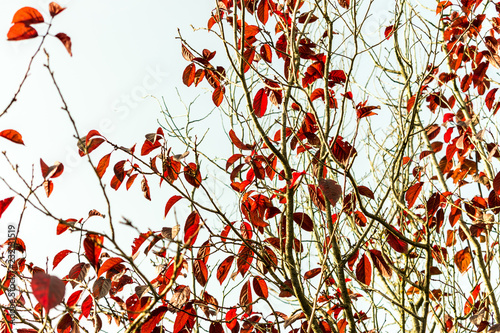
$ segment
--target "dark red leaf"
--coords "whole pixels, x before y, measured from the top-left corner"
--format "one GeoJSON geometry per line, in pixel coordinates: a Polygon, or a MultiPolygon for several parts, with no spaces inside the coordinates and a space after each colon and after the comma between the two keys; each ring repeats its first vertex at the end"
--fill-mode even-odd
{"type": "Polygon", "coordinates": [[[371,281],[372,269],[371,264],[366,254],[363,254],[358,263],[356,267],[356,277],[358,280],[366,285],[370,285],[371,281]]]}
{"type": "Polygon", "coordinates": [[[38,301],[44,308],[47,312],[62,302],[65,292],[65,285],[63,281],[56,277],[40,272],[34,274],[31,284],[33,294],[38,301]]]}
{"type": "Polygon", "coordinates": [[[392,270],[390,266],[388,265],[383,256],[381,251],[373,249],[369,250],[369,251],[372,261],[376,267],[384,277],[389,278],[392,276],[392,270]]]}
{"type": "Polygon", "coordinates": [[[250,285],[250,281],[247,281],[242,287],[240,292],[240,296],[239,301],[240,299],[240,304],[247,314],[250,314],[252,311],[252,295],[250,285]]]}
{"type": "Polygon", "coordinates": [[[341,186],[337,184],[337,182],[331,179],[319,179],[318,184],[319,182],[319,186],[322,191],[324,196],[331,204],[331,205],[335,206],[337,202],[340,198],[342,195],[342,188],[341,186]]]}
{"type": "Polygon", "coordinates": [[[255,276],[253,279],[253,287],[255,292],[259,297],[268,298],[268,289],[267,284],[265,281],[265,280],[258,276],[255,276]]]}
{"type": "Polygon", "coordinates": [[[153,310],[150,315],[148,319],[142,324],[140,333],[149,333],[153,332],[153,331],[157,325],[163,318],[168,309],[168,306],[163,305],[153,310]]]}
{"type": "Polygon", "coordinates": [[[196,211],[192,211],[186,220],[184,231],[184,243],[186,243],[186,245],[193,245],[196,240],[200,227],[200,217],[196,211]]]}
{"type": "Polygon", "coordinates": [[[305,213],[297,212],[293,214],[293,220],[304,230],[309,232],[313,231],[314,225],[312,219],[305,213]]]}

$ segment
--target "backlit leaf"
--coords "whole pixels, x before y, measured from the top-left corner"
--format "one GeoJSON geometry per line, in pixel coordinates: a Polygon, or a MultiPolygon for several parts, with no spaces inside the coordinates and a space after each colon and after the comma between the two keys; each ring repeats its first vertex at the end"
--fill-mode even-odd
{"type": "Polygon", "coordinates": [[[253,110],[256,116],[260,118],[261,117],[265,114],[267,107],[268,101],[268,97],[266,93],[264,88],[261,88],[256,94],[253,101],[253,110]]]}
{"type": "Polygon", "coordinates": [[[51,2],[49,5],[49,11],[51,16],[53,17],[57,15],[66,9],[67,8],[62,7],[58,4],[55,2],[51,2]]]}
{"type": "Polygon", "coordinates": [[[17,23],[12,26],[8,32],[7,37],[7,39],[12,41],[29,39],[37,37],[38,35],[37,31],[34,28],[23,23],[17,23]]]}
{"type": "Polygon", "coordinates": [[[459,251],[455,254],[454,259],[455,264],[461,273],[462,273],[466,272],[469,267],[471,263],[472,259],[469,247],[467,247],[464,249],[459,251]]]}
{"type": "Polygon", "coordinates": [[[165,205],[164,218],[165,218],[170,210],[174,204],[183,198],[183,197],[178,195],[174,195],[168,200],[166,206],[165,205]]]}
{"type": "Polygon", "coordinates": [[[57,277],[53,276],[40,272],[34,274],[31,284],[33,294],[38,301],[44,308],[47,312],[62,302],[65,292],[65,286],[64,282],[57,277]]]}
{"type": "Polygon", "coordinates": [[[222,284],[226,278],[234,260],[234,256],[229,256],[220,264],[217,270],[217,278],[221,285],[223,285],[222,284]]]}
{"type": "Polygon", "coordinates": [[[23,23],[27,25],[40,23],[44,23],[44,19],[40,12],[34,8],[30,7],[24,7],[20,9],[14,14],[14,16],[12,22],[13,23],[23,23]]]}
{"type": "Polygon", "coordinates": [[[13,201],[14,197],[10,197],[5,199],[4,199],[0,201],[0,218],[11,203],[13,201]]]}
{"type": "Polygon", "coordinates": [[[9,130],[4,130],[0,132],[0,137],[3,137],[15,143],[24,145],[21,134],[16,131],[12,129],[7,129],[9,130]]]}
{"type": "Polygon", "coordinates": [[[416,201],[422,189],[422,187],[424,183],[423,182],[419,182],[413,185],[406,191],[405,198],[407,202],[408,209],[412,208],[412,207],[416,201]]]}
{"type": "Polygon", "coordinates": [[[370,285],[371,281],[372,269],[371,264],[366,254],[363,254],[358,263],[356,267],[356,277],[358,280],[366,285],[370,285]]]}

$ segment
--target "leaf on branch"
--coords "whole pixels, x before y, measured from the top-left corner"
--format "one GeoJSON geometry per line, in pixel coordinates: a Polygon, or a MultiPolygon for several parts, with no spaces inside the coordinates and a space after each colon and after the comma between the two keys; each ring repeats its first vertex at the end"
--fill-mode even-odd
{"type": "Polygon", "coordinates": [[[411,209],[414,204],[416,201],[422,189],[424,183],[423,182],[419,182],[413,185],[406,191],[405,198],[407,202],[408,209],[411,209]]]}
{"type": "Polygon", "coordinates": [[[467,247],[464,249],[459,251],[455,254],[454,259],[455,264],[461,273],[462,273],[466,272],[469,267],[470,263],[471,265],[472,258],[469,247],[467,247]]]}
{"type": "Polygon", "coordinates": [[[219,107],[221,104],[224,98],[225,88],[224,86],[220,86],[216,88],[215,89],[212,95],[212,100],[217,107],[219,107]]]}
{"type": "Polygon", "coordinates": [[[65,286],[64,282],[57,277],[53,276],[40,272],[34,274],[31,284],[33,294],[38,301],[44,308],[47,312],[62,302],[65,292],[65,286]]]}
{"type": "Polygon", "coordinates": [[[40,23],[44,23],[44,19],[40,12],[36,9],[31,7],[24,7],[20,9],[14,14],[14,16],[12,22],[12,23],[16,24],[17,23],[23,23],[27,25],[40,23]]]}
{"type": "Polygon", "coordinates": [[[322,191],[325,198],[330,202],[332,206],[335,206],[339,199],[341,198],[342,194],[342,188],[341,186],[337,184],[337,182],[331,179],[319,179],[318,183],[320,188],[322,191]]]}
{"type": "Polygon", "coordinates": [[[60,5],[55,2],[51,2],[49,5],[49,12],[52,17],[54,17],[66,9],[65,7],[61,7],[60,5]]]}
{"type": "Polygon", "coordinates": [[[349,9],[350,5],[350,0],[338,0],[340,6],[344,8],[345,9],[349,9]]]}
{"type": "Polygon", "coordinates": [[[17,23],[12,26],[8,32],[7,37],[8,40],[12,41],[29,39],[37,37],[38,35],[37,31],[32,27],[23,23],[17,23]]]}
{"type": "Polygon", "coordinates": [[[363,254],[363,255],[358,263],[356,267],[356,278],[361,282],[366,285],[370,285],[371,281],[372,269],[371,264],[366,254],[363,254]]]}
{"type": "Polygon", "coordinates": [[[242,287],[240,293],[240,299],[239,297],[240,302],[240,306],[244,309],[246,314],[250,314],[252,311],[252,295],[250,285],[250,281],[247,281],[242,287]]]}
{"type": "Polygon", "coordinates": [[[229,256],[220,264],[217,270],[217,278],[221,285],[223,285],[222,284],[226,278],[234,260],[234,256],[229,256]]]}
{"type": "Polygon", "coordinates": [[[384,35],[387,40],[389,40],[393,33],[394,27],[393,25],[389,26],[388,26],[385,28],[384,35]]]}
{"type": "Polygon", "coordinates": [[[183,82],[187,87],[191,86],[195,79],[196,68],[195,64],[191,63],[185,69],[183,73],[183,82]]]}
{"type": "Polygon", "coordinates": [[[72,45],[71,38],[67,35],[64,33],[59,33],[55,35],[62,43],[65,47],[68,53],[72,56],[72,45]]]}
{"type": "Polygon", "coordinates": [[[264,88],[261,88],[257,93],[254,98],[253,103],[253,110],[256,116],[259,118],[263,116],[267,110],[268,98],[267,94],[264,88]]]}
{"type": "Polygon", "coordinates": [[[53,269],[55,269],[58,264],[69,254],[73,252],[74,251],[68,250],[62,250],[54,256],[53,263],[53,269]]]}

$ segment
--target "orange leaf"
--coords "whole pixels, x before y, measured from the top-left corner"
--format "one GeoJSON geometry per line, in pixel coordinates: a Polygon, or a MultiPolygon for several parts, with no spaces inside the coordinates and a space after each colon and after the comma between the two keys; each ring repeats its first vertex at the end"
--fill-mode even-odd
{"type": "Polygon", "coordinates": [[[118,264],[124,261],[123,260],[123,259],[118,257],[115,257],[107,259],[104,263],[103,263],[98,272],[97,277],[100,277],[101,275],[109,270],[118,264]]]}
{"type": "Polygon", "coordinates": [[[183,83],[187,86],[189,87],[194,81],[195,78],[196,68],[195,64],[191,63],[185,69],[183,73],[183,83]]]}
{"type": "Polygon", "coordinates": [[[0,136],[5,138],[15,143],[24,145],[21,134],[14,130],[10,129],[6,130],[4,130],[0,132],[0,136]]]}
{"type": "Polygon", "coordinates": [[[15,23],[10,29],[7,35],[8,40],[14,41],[15,40],[23,40],[37,37],[38,35],[37,31],[33,28],[30,26],[28,26],[23,23],[15,23]]]}
{"type": "Polygon", "coordinates": [[[28,26],[28,25],[32,24],[43,23],[44,19],[40,12],[34,8],[30,7],[24,7],[20,9],[14,14],[14,16],[12,22],[12,23],[16,24],[17,23],[23,23],[28,26]]]}
{"type": "Polygon", "coordinates": [[[71,49],[72,45],[70,37],[68,36],[64,33],[59,33],[55,35],[63,44],[70,55],[71,57],[72,55],[72,51],[71,49]]]}
{"type": "Polygon", "coordinates": [[[468,268],[471,263],[472,259],[469,247],[467,247],[464,249],[459,251],[455,254],[454,259],[455,264],[461,273],[462,273],[466,272],[468,268]]]}
{"type": "Polygon", "coordinates": [[[212,99],[214,103],[217,107],[222,103],[224,96],[225,88],[222,86],[218,86],[214,91],[212,95],[212,99]]]}
{"type": "Polygon", "coordinates": [[[102,178],[108,166],[110,161],[110,157],[111,153],[109,153],[101,158],[96,169],[96,172],[99,178],[102,178]]]}

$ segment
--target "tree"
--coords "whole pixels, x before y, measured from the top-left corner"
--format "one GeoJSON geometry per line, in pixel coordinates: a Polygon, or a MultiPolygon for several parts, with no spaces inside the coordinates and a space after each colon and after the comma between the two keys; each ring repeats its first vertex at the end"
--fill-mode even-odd
{"type": "MultiPolygon", "coordinates": [[[[90,321],[99,332],[103,317],[127,332],[193,331],[226,332],[406,332],[496,332],[500,331],[498,231],[497,216],[500,211],[500,171],[496,114],[499,108],[495,68],[500,68],[498,49],[500,5],[479,0],[440,1],[433,10],[412,1],[397,1],[390,12],[377,13],[376,2],[324,1],[220,0],[208,18],[207,30],[221,42],[216,48],[179,37],[186,66],[182,79],[184,85],[211,89],[213,103],[223,116],[232,153],[222,161],[205,153],[197,132],[198,120],[181,124],[167,113],[162,125],[137,146],[126,148],[93,130],[81,136],[48,59],[46,66],[76,133],[80,156],[87,159],[107,207],[105,214],[93,209],[86,218],[63,219],[45,207],[39,193],[45,191],[48,198],[55,187],[53,179],[64,173],[62,164],[50,166],[41,161],[41,171],[31,183],[18,174],[31,191],[27,194],[11,186],[14,196],[1,200],[0,215],[17,197],[57,222],[58,237],[64,237],[71,231],[82,239],[73,249],[61,249],[50,270],[27,264],[24,257],[10,263],[7,254],[26,250],[21,230],[5,242],[3,290],[11,304],[1,307],[4,331],[21,325],[31,331],[87,329],[90,321]],[[138,182],[146,200],[165,200],[164,216],[172,216],[174,208],[188,208],[177,224],[154,230],[112,217],[106,175],[110,175],[110,188],[120,192],[138,182]],[[75,254],[63,282],[51,272],[68,254],[75,254]],[[88,218],[104,218],[108,224],[107,232],[98,232],[84,225],[88,218]],[[220,202],[209,170],[216,170],[226,193],[220,202]],[[22,285],[16,300],[7,293],[12,276],[22,285]],[[120,221],[136,233],[124,248],[121,241],[129,236],[119,232],[120,221]],[[373,14],[392,18],[374,31],[373,14]],[[185,146],[185,153],[174,154],[168,137],[185,146]],[[150,195],[153,184],[169,195],[168,199],[150,195]],[[139,263],[138,256],[146,256],[157,268],[139,263]]],[[[45,20],[35,8],[25,7],[16,12],[8,38],[14,41],[38,36],[32,25],[45,20]]],[[[0,132],[1,137],[23,144],[21,134],[9,129],[0,132]]],[[[71,54],[69,36],[56,34],[71,54]]],[[[50,15],[55,16],[64,9],[52,2],[50,15]]],[[[17,93],[2,114],[16,101],[17,93]]]]}

